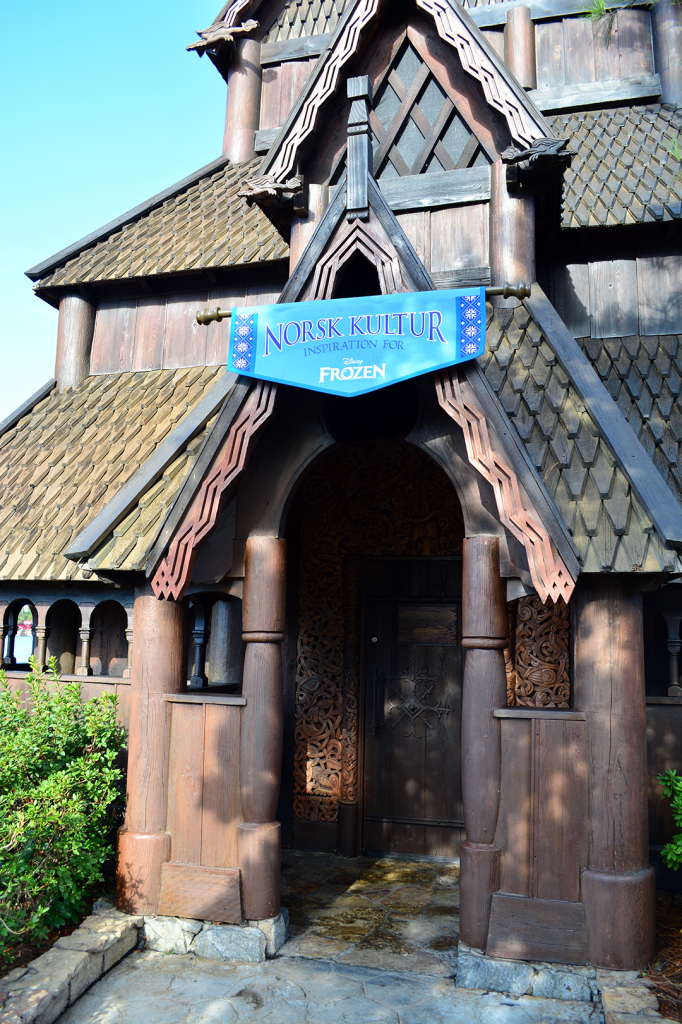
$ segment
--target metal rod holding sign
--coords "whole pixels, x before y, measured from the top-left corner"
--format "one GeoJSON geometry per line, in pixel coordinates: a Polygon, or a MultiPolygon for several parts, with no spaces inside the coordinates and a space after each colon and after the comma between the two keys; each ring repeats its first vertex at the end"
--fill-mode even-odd
{"type": "MultiPolygon", "coordinates": [[[[515,285],[507,282],[504,286],[490,287],[485,288],[486,299],[495,296],[500,296],[504,298],[515,297],[521,300],[530,296],[531,288],[528,283],[520,282],[515,285]]],[[[207,326],[213,322],[219,322],[232,316],[232,310],[223,310],[219,308],[212,310],[205,308],[197,312],[196,317],[197,321],[200,325],[207,326]]]]}

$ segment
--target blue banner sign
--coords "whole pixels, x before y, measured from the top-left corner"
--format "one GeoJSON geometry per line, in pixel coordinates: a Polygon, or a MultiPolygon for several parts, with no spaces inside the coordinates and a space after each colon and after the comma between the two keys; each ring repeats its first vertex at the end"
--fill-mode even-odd
{"type": "Polygon", "coordinates": [[[356,396],[482,355],[485,345],[485,288],[462,289],[374,296],[236,308],[232,314],[229,368],[239,374],[342,396],[356,396]]]}

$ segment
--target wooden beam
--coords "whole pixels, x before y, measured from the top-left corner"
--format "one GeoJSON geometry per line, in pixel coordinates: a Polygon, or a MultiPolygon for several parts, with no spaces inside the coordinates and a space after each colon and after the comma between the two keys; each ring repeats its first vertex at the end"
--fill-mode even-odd
{"type": "Polygon", "coordinates": [[[490,267],[470,267],[449,271],[432,271],[430,275],[435,288],[439,290],[458,288],[470,286],[488,286],[491,281],[490,267]]]}
{"type": "Polygon", "coordinates": [[[254,150],[258,154],[267,152],[278,135],[280,127],[266,129],[259,129],[255,134],[254,150]]]}
{"type": "Polygon", "coordinates": [[[390,208],[395,211],[441,207],[466,203],[485,202],[490,200],[491,190],[491,176],[490,167],[474,167],[400,177],[383,179],[377,183],[390,208]]]}
{"type": "Polygon", "coordinates": [[[682,548],[682,510],[651,459],[638,440],[632,428],[598,377],[591,363],[569,331],[540,287],[534,283],[531,296],[524,304],[546,336],[553,351],[620,466],[664,541],[676,549],[682,548]]]}
{"type": "Polygon", "coordinates": [[[41,401],[51,393],[55,386],[56,380],[52,378],[47,382],[25,401],[12,413],[0,422],[0,436],[9,431],[41,401]]]}
{"type": "Polygon", "coordinates": [[[278,42],[261,44],[261,65],[264,67],[269,65],[278,64],[289,61],[297,61],[320,55],[327,45],[332,36],[331,32],[312,36],[286,40],[278,42]]]}
{"type": "MultiPolygon", "coordinates": [[[[466,12],[479,28],[487,28],[501,26],[506,23],[508,12],[517,6],[529,6],[531,13],[531,18],[535,21],[540,20],[557,19],[567,16],[586,13],[591,9],[591,5],[585,0],[506,0],[506,2],[494,3],[484,7],[466,8],[466,12]]],[[[608,6],[614,8],[621,7],[642,6],[647,7],[651,4],[645,0],[634,0],[634,4],[628,0],[609,0],[608,6]]]]}
{"type": "Polygon", "coordinates": [[[217,411],[235,386],[238,378],[235,374],[225,373],[207,394],[157,448],[130,479],[79,534],[64,553],[66,557],[75,560],[90,555],[128,513],[142,496],[156,481],[184,447],[196,436],[206,423],[217,411]]]}
{"type": "Polygon", "coordinates": [[[658,74],[653,74],[615,80],[571,85],[531,90],[528,95],[535,105],[543,112],[573,110],[583,107],[599,107],[661,97],[661,81],[658,74]]]}

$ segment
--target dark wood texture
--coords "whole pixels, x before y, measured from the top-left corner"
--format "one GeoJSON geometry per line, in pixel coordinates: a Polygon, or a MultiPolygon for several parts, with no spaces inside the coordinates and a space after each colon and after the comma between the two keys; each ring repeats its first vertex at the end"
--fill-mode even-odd
{"type": "Polygon", "coordinates": [[[502,649],[507,643],[508,622],[504,586],[500,577],[499,558],[499,538],[490,536],[465,538],[463,551],[462,644],[469,648],[465,662],[462,709],[461,767],[463,808],[467,842],[462,844],[461,877],[460,934],[465,942],[477,948],[485,948],[491,894],[497,885],[499,850],[493,845],[499,808],[501,757],[499,721],[492,716],[495,708],[506,706],[506,673],[502,649]]]}
{"type": "Polygon", "coordinates": [[[260,43],[252,39],[242,37],[236,41],[233,58],[231,62],[228,78],[226,120],[223,144],[223,154],[232,163],[240,163],[251,159],[254,155],[255,132],[259,128],[262,72],[260,61],[260,43]]]}
{"type": "Polygon", "coordinates": [[[401,560],[383,559],[369,562],[366,569],[364,646],[365,666],[363,845],[366,852],[387,852],[449,856],[458,856],[462,818],[461,794],[459,782],[459,753],[462,657],[456,627],[461,597],[461,562],[457,559],[442,561],[434,558],[401,560]]]}
{"type": "Polygon", "coordinates": [[[511,8],[508,13],[505,31],[505,61],[510,70],[524,89],[534,89],[536,85],[536,70],[535,29],[532,21],[530,9],[526,5],[511,8]]]}
{"type": "Polygon", "coordinates": [[[586,964],[588,960],[585,914],[582,904],[551,900],[528,899],[496,893],[492,898],[489,935],[487,951],[492,956],[523,960],[541,960],[559,963],[586,964]]]}
{"type": "Polygon", "coordinates": [[[357,555],[350,555],[343,560],[343,700],[341,746],[341,774],[338,810],[338,851],[343,856],[358,856],[361,841],[358,799],[360,684],[363,672],[362,657],[363,595],[363,559],[357,555]]]}
{"type": "Polygon", "coordinates": [[[615,458],[632,485],[662,537],[674,546],[682,546],[682,515],[679,505],[622,414],[595,373],[591,364],[563,323],[547,298],[537,285],[533,285],[533,292],[526,304],[537,323],[546,334],[557,358],[568,375],[594,421],[599,428],[615,458]]]}
{"type": "Polygon", "coordinates": [[[60,391],[76,387],[90,374],[90,358],[95,322],[95,306],[80,294],[66,293],[60,300],[55,375],[60,391]]]}
{"type": "MultiPolygon", "coordinates": [[[[502,892],[530,897],[531,873],[532,827],[531,804],[533,796],[531,772],[533,735],[532,720],[527,718],[511,724],[503,720],[501,728],[501,810],[495,840],[500,850],[500,868],[499,887],[502,892]]],[[[496,718],[501,712],[515,709],[501,709],[496,712],[496,718]]]]}
{"type": "Polygon", "coordinates": [[[588,869],[582,875],[582,896],[586,911],[591,963],[618,969],[635,969],[644,966],[653,954],[654,904],[653,870],[648,867],[646,776],[646,739],[642,607],[642,594],[626,590],[617,579],[598,579],[582,582],[574,599],[574,676],[575,702],[588,713],[590,830],[588,869]]]}
{"type": "Polygon", "coordinates": [[[208,393],[182,421],[180,425],[160,444],[144,464],[116,494],[100,513],[91,520],[83,531],[78,534],[67,550],[67,557],[75,559],[86,557],[98,546],[133,507],[139,499],[159,478],[185,445],[189,443],[221,406],[236,384],[238,379],[235,374],[225,373],[215,384],[208,393]]]}
{"type": "Polygon", "coordinates": [[[128,643],[126,639],[127,617],[124,609],[117,601],[113,600],[97,604],[90,621],[90,627],[92,634],[90,642],[90,664],[93,675],[101,676],[122,676],[127,664],[128,643]]]}
{"type": "Polygon", "coordinates": [[[239,861],[242,879],[244,916],[247,921],[269,920],[280,913],[281,885],[281,828],[279,822],[272,821],[265,824],[244,823],[238,829],[239,861]]]}
{"type": "Polygon", "coordinates": [[[117,885],[117,905],[128,912],[157,913],[161,863],[169,857],[169,837],[166,832],[166,817],[169,735],[169,709],[164,697],[166,693],[181,692],[185,685],[183,658],[183,606],[171,601],[159,602],[147,586],[135,591],[135,634],[128,747],[127,804],[125,825],[120,837],[117,885]]]}
{"type": "Polygon", "coordinates": [[[240,873],[238,868],[211,867],[192,864],[168,862],[163,864],[159,902],[159,913],[165,916],[238,924],[242,922],[240,883],[240,873]]]}

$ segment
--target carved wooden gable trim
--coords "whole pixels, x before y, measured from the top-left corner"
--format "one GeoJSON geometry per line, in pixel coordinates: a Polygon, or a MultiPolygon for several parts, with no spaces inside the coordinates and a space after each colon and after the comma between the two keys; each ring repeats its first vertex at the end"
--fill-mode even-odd
{"type": "Polygon", "coordinates": [[[256,434],[273,413],[277,386],[271,383],[258,380],[252,389],[229,429],[171,541],[167,554],[152,579],[152,588],[157,598],[180,600],[190,581],[198,547],[215,528],[228,493],[240,476],[256,434]]]}
{"type": "Polygon", "coordinates": [[[561,598],[568,603],[576,583],[563,561],[556,551],[548,534],[541,522],[525,510],[517,473],[493,448],[486,418],[471,390],[464,394],[456,367],[435,374],[437,394],[440,406],[463,430],[469,462],[493,487],[500,520],[524,546],[533,584],[543,602],[550,598],[555,603],[561,598]]]}
{"type": "MultiPolygon", "coordinates": [[[[487,102],[506,117],[512,139],[526,147],[541,138],[555,138],[554,132],[517,83],[469,17],[453,0],[417,0],[417,5],[434,19],[440,38],[457,50],[464,69],[481,83],[487,102]]],[[[265,158],[260,173],[281,184],[296,173],[300,151],[315,130],[322,106],[337,90],[342,69],[358,49],[362,32],[379,11],[381,0],[357,0],[348,9],[275,143],[265,158]]],[[[436,126],[435,122],[429,125],[429,142],[436,126]]],[[[433,149],[439,140],[436,132],[433,149]]],[[[430,151],[424,157],[428,162],[430,151]]]]}
{"type": "Polygon", "coordinates": [[[382,294],[392,294],[406,290],[398,256],[374,214],[371,211],[369,223],[357,219],[349,223],[342,221],[339,227],[339,233],[334,237],[317,265],[308,298],[313,299],[327,299],[333,297],[335,283],[338,272],[354,253],[359,252],[367,259],[376,266],[382,294]]]}

